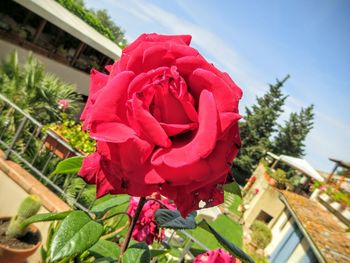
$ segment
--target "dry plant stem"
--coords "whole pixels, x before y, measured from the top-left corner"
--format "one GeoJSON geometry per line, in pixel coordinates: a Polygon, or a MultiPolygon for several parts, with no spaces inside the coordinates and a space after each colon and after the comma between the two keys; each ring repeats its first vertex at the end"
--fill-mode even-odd
{"type": "Polygon", "coordinates": [[[121,262],[121,258],[124,253],[128,247],[132,234],[133,231],[139,216],[141,212],[143,207],[146,202],[147,201],[145,197],[141,197],[138,204],[135,214],[132,219],[131,224],[128,230],[128,232],[124,241],[122,245],[120,253],[119,262],[121,262]]]}

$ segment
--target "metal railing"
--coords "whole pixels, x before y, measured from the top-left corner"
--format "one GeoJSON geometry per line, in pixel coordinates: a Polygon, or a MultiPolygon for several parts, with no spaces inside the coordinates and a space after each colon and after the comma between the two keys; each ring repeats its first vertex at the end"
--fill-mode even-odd
{"type": "MultiPolygon", "coordinates": [[[[10,159],[17,162],[65,201],[69,200],[69,204],[73,207],[84,211],[88,213],[94,202],[94,201],[87,205],[80,202],[81,197],[87,185],[85,182],[73,199],[67,194],[68,185],[75,179],[79,178],[76,176],[69,176],[64,184],[57,183],[60,174],[52,178],[50,175],[58,163],[61,159],[54,154],[55,146],[48,148],[46,145],[48,137],[54,138],[60,145],[62,145],[69,150],[63,159],[73,155],[78,156],[83,155],[73,148],[57,134],[48,129],[45,129],[43,125],[26,112],[21,109],[6,97],[0,93],[0,147],[5,153],[4,159],[10,159]]],[[[179,262],[183,260],[186,255],[190,253],[190,249],[194,243],[206,251],[210,249],[184,230],[179,230],[187,240],[184,240],[185,246],[181,255],[179,262]]],[[[168,244],[172,242],[173,234],[167,241],[168,244]]]]}
{"type": "MultiPolygon", "coordinates": [[[[59,176],[52,177],[50,175],[57,164],[61,159],[56,156],[53,152],[58,145],[64,146],[67,150],[67,157],[73,155],[80,156],[81,154],[73,148],[55,133],[49,130],[45,130],[43,125],[8,99],[4,95],[0,94],[0,147],[5,153],[4,158],[13,160],[19,163],[46,186],[66,201],[68,200],[71,205],[87,212],[89,211],[87,207],[80,202],[79,198],[85,187],[82,187],[81,192],[76,194],[76,198],[67,195],[66,189],[55,182],[59,176]],[[58,142],[50,150],[46,149],[47,139],[50,137],[58,142]]],[[[75,178],[71,177],[65,183],[66,187],[75,178]]]]}

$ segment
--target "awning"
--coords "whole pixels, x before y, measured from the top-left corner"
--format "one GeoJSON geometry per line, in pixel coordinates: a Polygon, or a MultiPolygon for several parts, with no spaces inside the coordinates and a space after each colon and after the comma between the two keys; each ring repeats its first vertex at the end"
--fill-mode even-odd
{"type": "Polygon", "coordinates": [[[306,175],[313,178],[313,179],[324,182],[324,178],[310,165],[307,161],[303,159],[285,155],[282,155],[278,156],[270,152],[267,152],[267,156],[268,155],[277,160],[285,163],[293,168],[298,170],[305,174],[306,175]]]}
{"type": "Polygon", "coordinates": [[[279,158],[279,160],[300,171],[306,175],[309,176],[314,179],[320,181],[324,181],[324,178],[309,164],[306,160],[289,156],[285,155],[280,155],[279,158]]]}
{"type": "Polygon", "coordinates": [[[65,31],[80,40],[103,54],[112,59],[119,59],[121,55],[121,49],[115,43],[98,32],[93,28],[78,17],[73,14],[68,10],[53,0],[15,0],[16,2],[35,13],[41,17],[65,31]]]}

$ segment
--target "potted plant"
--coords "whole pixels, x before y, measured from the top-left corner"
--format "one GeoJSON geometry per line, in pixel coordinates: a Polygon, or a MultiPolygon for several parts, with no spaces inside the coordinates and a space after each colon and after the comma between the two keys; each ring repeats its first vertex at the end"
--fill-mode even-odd
{"type": "Polygon", "coordinates": [[[64,144],[61,142],[65,142],[68,144],[78,152],[82,153],[83,155],[87,155],[95,150],[96,142],[90,138],[88,134],[82,128],[81,124],[77,123],[73,120],[69,120],[66,113],[62,113],[62,123],[56,124],[49,124],[48,129],[47,137],[45,141],[45,146],[56,155],[60,158],[63,159],[77,155],[64,144]]]}
{"type": "Polygon", "coordinates": [[[41,206],[41,202],[40,198],[34,195],[30,195],[22,201],[18,209],[17,214],[13,217],[4,217],[0,218],[0,262],[22,263],[28,257],[36,251],[41,244],[41,235],[38,229],[33,225],[26,225],[25,220],[37,213],[41,206]]]}

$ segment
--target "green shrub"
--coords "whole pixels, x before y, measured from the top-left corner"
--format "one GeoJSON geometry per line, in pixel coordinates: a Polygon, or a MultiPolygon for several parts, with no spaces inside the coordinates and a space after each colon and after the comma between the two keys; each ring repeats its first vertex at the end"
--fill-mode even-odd
{"type": "Polygon", "coordinates": [[[272,235],[271,231],[267,225],[261,221],[255,220],[251,226],[251,233],[252,243],[257,246],[257,247],[262,249],[266,248],[269,243],[270,243],[272,239],[272,235]]]}
{"type": "Polygon", "coordinates": [[[92,27],[97,31],[123,48],[127,43],[124,36],[124,32],[116,25],[114,23],[110,18],[105,10],[101,10],[96,11],[87,9],[80,1],[72,0],[55,0],[60,4],[72,13],[80,18],[92,27]],[[109,17],[104,17],[109,21],[99,19],[101,18],[98,15],[98,11],[104,13],[109,17]],[[118,31],[116,34],[116,29],[118,31]]]}

